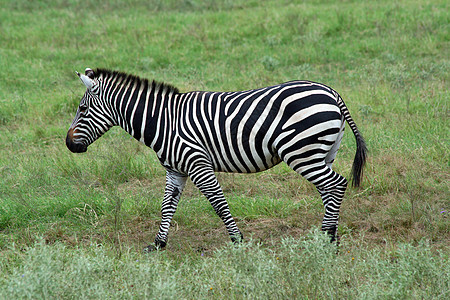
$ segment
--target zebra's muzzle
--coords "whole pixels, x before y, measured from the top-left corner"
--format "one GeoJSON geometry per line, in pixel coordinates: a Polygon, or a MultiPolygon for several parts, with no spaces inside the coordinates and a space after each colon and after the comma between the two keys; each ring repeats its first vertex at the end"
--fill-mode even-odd
{"type": "Polygon", "coordinates": [[[71,131],[69,129],[69,131],[66,138],[66,145],[69,150],[74,153],[81,153],[86,152],[87,148],[87,146],[83,144],[73,142],[72,137],[71,131]]]}

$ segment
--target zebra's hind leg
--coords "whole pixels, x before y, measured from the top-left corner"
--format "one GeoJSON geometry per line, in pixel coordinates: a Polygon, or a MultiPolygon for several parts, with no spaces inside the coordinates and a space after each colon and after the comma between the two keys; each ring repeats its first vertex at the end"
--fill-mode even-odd
{"type": "Polygon", "coordinates": [[[209,201],[217,214],[221,218],[225,225],[231,239],[233,243],[238,243],[242,241],[243,237],[242,233],[238,229],[237,225],[232,216],[227,202],[223,194],[223,192],[211,167],[198,164],[195,168],[189,175],[192,181],[196,186],[209,201]]]}
{"type": "Polygon", "coordinates": [[[322,223],[322,230],[327,232],[330,236],[331,242],[338,240],[337,232],[340,206],[347,186],[347,180],[342,176],[334,171],[329,167],[331,164],[325,160],[317,163],[307,164],[303,163],[299,166],[294,166],[290,165],[294,170],[316,186],[316,188],[320,194],[324,205],[325,211],[322,223]]]}
{"type": "Polygon", "coordinates": [[[175,212],[182,192],[186,183],[187,176],[179,173],[168,170],[166,174],[166,184],[165,189],[164,196],[161,209],[162,217],[160,226],[159,231],[156,237],[154,245],[150,245],[144,248],[144,252],[150,252],[155,250],[164,248],[167,243],[167,238],[171,220],[175,212]]]}
{"type": "Polygon", "coordinates": [[[347,180],[336,172],[332,171],[332,175],[331,180],[322,186],[316,186],[317,189],[321,196],[324,205],[325,211],[324,217],[322,223],[322,230],[327,232],[330,236],[332,242],[336,241],[339,242],[339,239],[337,231],[338,226],[339,212],[342,201],[345,191],[347,187],[347,180]]]}

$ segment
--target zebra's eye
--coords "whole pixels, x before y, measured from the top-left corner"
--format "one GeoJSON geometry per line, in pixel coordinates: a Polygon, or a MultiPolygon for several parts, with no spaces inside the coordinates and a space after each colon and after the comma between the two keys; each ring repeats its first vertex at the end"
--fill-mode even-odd
{"type": "Polygon", "coordinates": [[[83,104],[79,106],[79,110],[82,114],[83,113],[88,109],[88,106],[84,104],[83,104]]]}

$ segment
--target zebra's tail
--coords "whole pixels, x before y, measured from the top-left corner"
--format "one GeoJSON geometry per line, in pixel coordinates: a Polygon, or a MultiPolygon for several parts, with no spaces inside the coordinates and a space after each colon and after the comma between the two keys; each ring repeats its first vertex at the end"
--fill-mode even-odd
{"type": "Polygon", "coordinates": [[[352,168],[352,185],[355,187],[359,187],[363,176],[363,169],[366,162],[367,154],[367,149],[366,144],[363,137],[359,131],[355,123],[350,114],[348,109],[340,95],[339,94],[337,102],[342,114],[350,127],[352,131],[355,136],[357,149],[355,155],[352,168]]]}

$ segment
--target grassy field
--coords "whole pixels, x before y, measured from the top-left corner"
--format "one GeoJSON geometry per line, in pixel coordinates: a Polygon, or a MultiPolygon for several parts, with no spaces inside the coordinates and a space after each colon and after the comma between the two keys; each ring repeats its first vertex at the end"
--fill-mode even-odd
{"type": "MultiPolygon", "coordinates": [[[[449,4],[444,0],[378,1],[186,1],[50,1],[1,0],[0,9],[0,298],[184,298],[241,298],[446,299],[450,298],[449,263],[450,230],[449,107],[449,4]],[[224,226],[204,197],[189,181],[170,229],[168,250],[148,255],[141,254],[142,248],[153,241],[158,229],[165,173],[153,152],[133,139],[119,128],[114,128],[91,146],[86,154],[71,154],[65,146],[65,136],[85,88],[74,73],[87,67],[115,69],[173,84],[181,90],[238,90],[254,88],[296,79],[306,79],[324,83],[336,89],[344,99],[367,142],[370,154],[362,187],[348,190],[342,205],[340,223],[341,246],[338,254],[318,230],[323,214],[323,205],[314,187],[283,164],[265,172],[251,175],[218,174],[232,213],[247,241],[237,248],[231,245],[224,226]]],[[[333,169],[349,178],[355,148],[354,137],[347,131],[333,169]]]]}

